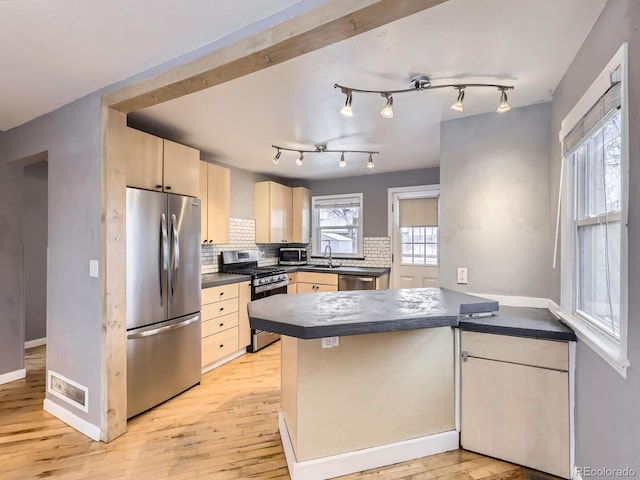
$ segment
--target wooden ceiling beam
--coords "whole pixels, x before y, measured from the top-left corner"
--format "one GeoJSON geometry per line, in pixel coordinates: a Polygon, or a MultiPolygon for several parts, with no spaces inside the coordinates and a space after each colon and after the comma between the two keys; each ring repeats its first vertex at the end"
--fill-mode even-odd
{"type": "Polygon", "coordinates": [[[211,52],[197,59],[141,82],[106,95],[103,99],[105,105],[124,113],[128,113],[181,97],[243,76],[352,37],[445,2],[446,0],[333,0],[322,6],[223,48],[211,52]]]}

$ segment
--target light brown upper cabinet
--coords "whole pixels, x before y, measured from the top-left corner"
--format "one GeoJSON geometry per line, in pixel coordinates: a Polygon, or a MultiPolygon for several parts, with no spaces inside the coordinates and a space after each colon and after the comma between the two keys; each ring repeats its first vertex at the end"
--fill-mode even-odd
{"type": "Polygon", "coordinates": [[[270,181],[256,183],[255,188],[256,243],[308,243],[310,230],[310,193],[308,189],[301,187],[292,188],[270,181]]]}
{"type": "Polygon", "coordinates": [[[199,192],[199,151],[195,149],[130,128],[127,128],[127,186],[197,197],[199,192]]]}
{"type": "Polygon", "coordinates": [[[199,196],[202,205],[201,216],[201,244],[222,244],[229,243],[230,225],[230,169],[206,162],[200,161],[200,181],[199,196]]]}

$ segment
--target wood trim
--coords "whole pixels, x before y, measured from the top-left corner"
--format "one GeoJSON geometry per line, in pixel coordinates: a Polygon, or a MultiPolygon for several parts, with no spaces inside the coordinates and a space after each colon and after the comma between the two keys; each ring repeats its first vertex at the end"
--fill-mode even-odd
{"type": "Polygon", "coordinates": [[[355,36],[445,2],[445,0],[332,0],[326,4],[223,48],[218,49],[197,59],[131,86],[123,88],[103,97],[106,105],[122,112],[127,113],[152,106],[232,80],[355,36]]]}
{"type": "Polygon", "coordinates": [[[103,105],[101,113],[102,119],[102,193],[101,197],[102,247],[101,255],[102,275],[101,279],[103,296],[102,307],[101,352],[101,403],[100,440],[109,442],[126,432],[127,424],[126,414],[127,410],[126,319],[126,224],[125,220],[126,206],[126,152],[127,138],[126,115],[108,108],[103,105]]]}

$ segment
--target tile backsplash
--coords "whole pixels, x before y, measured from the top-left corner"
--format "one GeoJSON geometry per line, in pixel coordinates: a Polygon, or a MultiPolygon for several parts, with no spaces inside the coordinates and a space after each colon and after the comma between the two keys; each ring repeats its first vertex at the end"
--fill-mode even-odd
{"type": "MultiPolygon", "coordinates": [[[[278,265],[279,244],[255,244],[255,220],[249,219],[230,218],[230,242],[226,244],[201,246],[201,262],[202,274],[219,272],[219,255],[221,251],[244,249],[256,249],[260,250],[262,258],[259,262],[260,266],[278,265]]],[[[389,237],[364,237],[364,260],[336,259],[335,263],[347,266],[370,267],[391,267],[391,246],[389,237]]],[[[320,264],[327,262],[320,258],[309,259],[309,263],[320,264]]],[[[311,255],[311,244],[308,249],[311,255]]]]}

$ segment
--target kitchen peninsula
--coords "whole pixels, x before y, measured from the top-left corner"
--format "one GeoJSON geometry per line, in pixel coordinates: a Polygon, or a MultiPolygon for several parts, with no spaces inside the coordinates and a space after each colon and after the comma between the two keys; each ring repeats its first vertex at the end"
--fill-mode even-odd
{"type": "Polygon", "coordinates": [[[251,327],[282,334],[282,411],[280,417],[280,430],[292,480],[323,479],[458,448],[459,444],[456,415],[455,340],[453,326],[457,326],[460,313],[492,312],[498,309],[497,302],[438,288],[397,290],[333,292],[268,297],[248,304],[251,327]]]}

